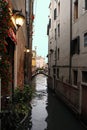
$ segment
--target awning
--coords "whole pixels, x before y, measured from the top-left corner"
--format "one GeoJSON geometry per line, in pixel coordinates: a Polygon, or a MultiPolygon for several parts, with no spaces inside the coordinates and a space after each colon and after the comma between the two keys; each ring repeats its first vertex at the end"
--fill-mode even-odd
{"type": "Polygon", "coordinates": [[[12,28],[10,28],[8,32],[8,35],[15,44],[17,44],[17,41],[16,36],[12,28]]]}

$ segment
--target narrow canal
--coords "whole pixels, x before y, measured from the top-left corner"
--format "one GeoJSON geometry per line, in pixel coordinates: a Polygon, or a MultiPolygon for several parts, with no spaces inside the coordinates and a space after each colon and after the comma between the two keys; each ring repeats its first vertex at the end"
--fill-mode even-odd
{"type": "Polygon", "coordinates": [[[86,130],[81,124],[79,120],[77,120],[73,114],[61,101],[56,98],[55,94],[49,91],[48,92],[47,85],[47,77],[43,75],[39,74],[41,75],[36,76],[33,81],[34,84],[35,82],[35,95],[33,99],[32,100],[31,104],[32,108],[31,113],[31,128],[27,129],[30,130],[86,130]]]}

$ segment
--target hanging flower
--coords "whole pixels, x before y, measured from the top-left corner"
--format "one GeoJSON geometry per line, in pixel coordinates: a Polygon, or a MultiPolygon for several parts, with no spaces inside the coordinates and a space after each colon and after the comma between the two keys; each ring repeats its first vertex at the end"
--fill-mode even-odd
{"type": "Polygon", "coordinates": [[[32,20],[34,20],[34,13],[32,16],[32,20]]]}

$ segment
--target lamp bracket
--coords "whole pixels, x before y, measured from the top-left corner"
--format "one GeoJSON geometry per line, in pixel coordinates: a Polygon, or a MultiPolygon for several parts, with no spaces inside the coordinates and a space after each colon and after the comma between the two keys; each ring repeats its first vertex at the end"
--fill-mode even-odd
{"type": "Polygon", "coordinates": [[[22,13],[22,8],[21,10],[17,10],[13,9],[13,14],[20,13],[22,13]]]}

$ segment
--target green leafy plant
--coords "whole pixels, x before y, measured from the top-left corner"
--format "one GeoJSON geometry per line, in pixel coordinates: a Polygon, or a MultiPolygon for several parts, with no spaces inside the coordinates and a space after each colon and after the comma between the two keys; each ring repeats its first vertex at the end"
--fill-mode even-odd
{"type": "Polygon", "coordinates": [[[24,89],[22,90],[19,89],[19,87],[15,90],[14,95],[14,101],[13,108],[14,110],[13,111],[15,112],[17,120],[19,121],[20,120],[28,113],[29,113],[29,112],[31,109],[30,101],[31,101],[33,94],[33,87],[31,86],[24,86],[24,89]]]}
{"type": "MultiPolygon", "coordinates": [[[[15,91],[14,94],[14,100],[13,104],[10,100],[9,103],[9,105],[8,112],[4,113],[1,119],[2,119],[2,130],[6,130],[8,128],[10,130],[10,129],[15,130],[17,129],[15,128],[19,129],[17,128],[21,129],[20,127],[22,127],[22,123],[21,126],[20,126],[20,122],[24,119],[27,114],[29,118],[30,114],[31,116],[31,107],[30,102],[32,98],[33,94],[33,86],[27,86],[29,85],[23,87],[25,88],[22,90],[21,91],[18,87],[15,91]]],[[[31,126],[31,123],[29,119],[27,117],[28,121],[28,125],[30,123],[31,126]]]]}

